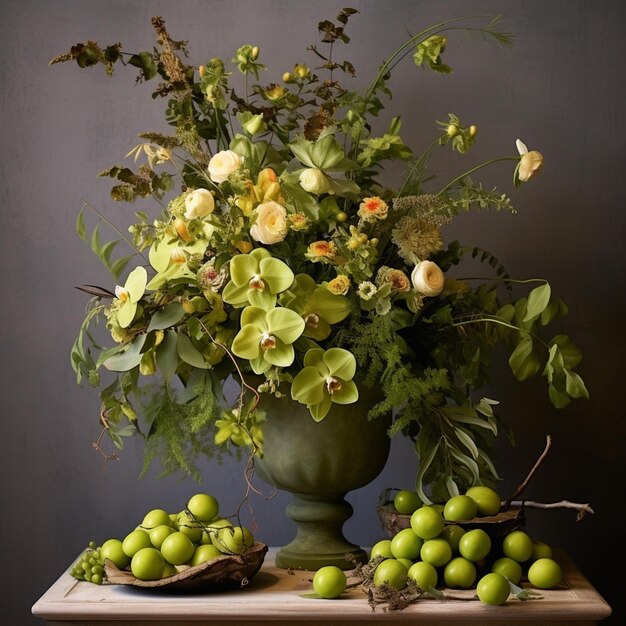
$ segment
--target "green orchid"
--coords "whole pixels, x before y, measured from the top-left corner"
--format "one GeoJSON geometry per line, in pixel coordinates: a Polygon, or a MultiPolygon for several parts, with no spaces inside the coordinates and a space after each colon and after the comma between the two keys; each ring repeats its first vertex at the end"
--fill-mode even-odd
{"type": "Polygon", "coordinates": [[[294,400],[307,405],[314,420],[319,422],[325,418],[330,410],[333,403],[342,404],[350,404],[356,402],[359,396],[358,388],[352,380],[356,372],[356,360],[350,351],[340,348],[332,348],[325,351],[319,347],[307,351],[304,360],[304,367],[293,379],[291,390],[291,395],[294,400]]]}
{"type": "Polygon", "coordinates": [[[272,365],[280,367],[289,367],[293,362],[295,353],[292,344],[301,336],[305,326],[305,322],[300,315],[289,309],[282,307],[274,308],[268,311],[254,306],[248,306],[242,311],[241,320],[241,329],[235,337],[231,349],[236,356],[249,360],[255,373],[260,374],[266,371],[272,365]]]}
{"type": "Polygon", "coordinates": [[[138,302],[145,292],[147,281],[147,272],[143,266],[138,266],[129,274],[123,287],[116,286],[115,290],[116,298],[122,303],[121,307],[117,310],[117,319],[118,323],[121,328],[126,328],[130,325],[134,318],[138,307],[138,302]]]}
{"type": "Polygon", "coordinates": [[[147,285],[147,289],[153,290],[157,290],[169,280],[182,277],[195,278],[195,273],[189,270],[186,258],[187,255],[203,255],[207,246],[207,242],[202,239],[197,239],[191,243],[180,245],[179,241],[170,242],[161,239],[154,242],[149,251],[149,259],[150,263],[157,273],[147,285]]]}
{"type": "Polygon", "coordinates": [[[230,263],[230,274],[231,280],[226,286],[223,292],[223,301],[239,308],[249,304],[255,307],[268,311],[275,307],[278,294],[288,289],[293,283],[294,275],[291,269],[283,262],[275,258],[264,248],[257,248],[249,254],[241,254],[234,257],[230,263]]]}
{"type": "Polygon", "coordinates": [[[286,293],[282,302],[284,306],[297,312],[303,317],[306,325],[303,335],[318,341],[326,339],[331,333],[331,324],[335,324],[345,319],[350,312],[350,300],[344,296],[331,293],[326,287],[317,284],[312,277],[307,274],[297,274],[293,286],[286,293]]]}

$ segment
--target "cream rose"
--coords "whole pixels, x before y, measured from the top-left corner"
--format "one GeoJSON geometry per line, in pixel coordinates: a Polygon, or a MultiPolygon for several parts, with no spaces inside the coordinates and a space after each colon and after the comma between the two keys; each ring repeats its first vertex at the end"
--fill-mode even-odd
{"type": "Polygon", "coordinates": [[[215,205],[213,196],[208,190],[200,188],[192,191],[185,198],[185,205],[186,209],[185,214],[186,219],[202,218],[207,216],[213,212],[215,205]]]}
{"type": "Polygon", "coordinates": [[[521,140],[517,139],[516,144],[518,151],[521,156],[518,172],[518,177],[521,182],[527,182],[532,176],[534,174],[539,171],[543,164],[543,155],[539,152],[535,150],[529,151],[526,145],[521,140]]]}
{"type": "Polygon", "coordinates": [[[411,275],[411,279],[413,286],[417,291],[426,296],[436,296],[442,292],[444,285],[444,275],[442,271],[434,262],[425,260],[417,264],[413,270],[411,275]]]}
{"type": "Polygon", "coordinates": [[[299,181],[302,188],[306,191],[318,195],[329,192],[331,188],[329,181],[323,172],[317,168],[310,168],[303,170],[299,177],[299,181]]]}
{"type": "Polygon", "coordinates": [[[288,231],[288,225],[285,207],[274,201],[270,201],[258,205],[256,212],[257,220],[250,229],[250,234],[254,240],[262,243],[268,245],[283,241],[288,231]]]}
{"type": "Polygon", "coordinates": [[[242,158],[236,153],[230,150],[225,150],[217,153],[210,159],[208,167],[209,175],[212,181],[218,184],[225,181],[231,173],[235,172],[242,166],[243,162],[242,158]]]}

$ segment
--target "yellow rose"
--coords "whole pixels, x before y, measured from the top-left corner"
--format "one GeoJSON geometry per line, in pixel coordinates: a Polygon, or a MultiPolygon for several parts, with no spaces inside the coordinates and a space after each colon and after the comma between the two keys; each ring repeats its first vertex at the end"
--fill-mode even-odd
{"type": "Polygon", "coordinates": [[[349,291],[350,285],[350,280],[348,276],[344,275],[338,275],[326,284],[326,288],[332,293],[336,295],[345,295],[349,291]]]}
{"type": "Polygon", "coordinates": [[[273,201],[269,201],[261,204],[256,209],[256,221],[250,229],[250,234],[254,240],[262,243],[268,245],[283,241],[288,231],[288,225],[285,207],[273,201]]]}
{"type": "Polygon", "coordinates": [[[236,152],[229,150],[225,150],[217,153],[210,159],[208,167],[209,175],[212,181],[218,184],[227,180],[228,176],[239,169],[243,163],[243,159],[236,152]]]}
{"type": "Polygon", "coordinates": [[[357,212],[362,221],[367,222],[374,222],[378,220],[382,220],[386,218],[388,213],[388,207],[387,203],[377,196],[372,197],[365,197],[359,206],[358,212],[357,212]]]}
{"type": "Polygon", "coordinates": [[[215,206],[215,202],[212,194],[206,189],[199,188],[194,190],[185,197],[185,219],[204,218],[213,212],[215,206]]]}
{"type": "Polygon", "coordinates": [[[421,262],[416,265],[411,275],[411,280],[414,287],[417,291],[426,296],[435,296],[441,293],[443,289],[445,280],[443,272],[434,262],[426,260],[421,262]]]}

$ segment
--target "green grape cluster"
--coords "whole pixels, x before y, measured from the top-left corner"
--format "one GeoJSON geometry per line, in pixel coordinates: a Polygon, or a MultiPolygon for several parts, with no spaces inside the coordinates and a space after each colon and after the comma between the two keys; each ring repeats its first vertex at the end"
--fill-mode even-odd
{"type": "Polygon", "coordinates": [[[410,580],[423,590],[437,595],[437,588],[474,589],[479,600],[486,604],[501,605],[512,595],[524,600],[534,593],[519,586],[523,581],[536,589],[552,589],[560,584],[562,577],[562,570],[549,545],[535,540],[523,530],[515,529],[502,536],[485,530],[475,524],[482,517],[497,515],[500,509],[500,496],[488,487],[473,487],[464,494],[452,497],[444,503],[429,505],[422,504],[413,493],[407,490],[400,491],[394,504],[397,511],[410,516],[410,527],[401,529],[390,539],[382,539],[373,545],[370,554],[370,564],[373,569],[372,583],[376,586],[385,584],[398,590],[404,589],[410,580]],[[472,525],[463,524],[472,519],[472,525]]]}
{"type": "Polygon", "coordinates": [[[118,569],[130,571],[137,578],[143,580],[156,580],[171,576],[184,569],[195,566],[221,556],[243,553],[253,545],[254,539],[251,531],[244,526],[236,526],[228,519],[220,516],[218,500],[210,494],[198,493],[192,496],[181,511],[170,513],[160,508],[152,509],[145,514],[136,527],[121,538],[109,538],[99,546],[92,541],[70,568],[69,573],[79,580],[99,584],[106,581],[105,560],[111,561],[118,569]]]}
{"type": "Polygon", "coordinates": [[[70,575],[76,579],[97,584],[101,584],[105,580],[104,565],[104,560],[101,554],[100,547],[92,540],[72,565],[69,571],[70,575]]]}

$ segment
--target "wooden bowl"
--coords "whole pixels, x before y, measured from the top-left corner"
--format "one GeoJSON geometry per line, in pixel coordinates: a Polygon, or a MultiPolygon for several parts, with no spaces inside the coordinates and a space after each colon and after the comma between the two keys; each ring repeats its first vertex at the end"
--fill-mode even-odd
{"type": "MultiPolygon", "coordinates": [[[[519,507],[510,507],[509,509],[494,516],[477,517],[463,522],[454,522],[446,521],[446,525],[457,524],[468,531],[478,527],[486,531],[493,543],[500,544],[505,535],[516,529],[525,526],[524,509],[519,507]]],[[[392,503],[387,503],[377,507],[377,512],[383,526],[390,538],[404,528],[410,528],[411,515],[401,514],[396,511],[392,503]]]]}
{"type": "Polygon", "coordinates": [[[128,570],[120,570],[109,559],[105,560],[104,568],[108,583],[126,585],[157,590],[183,592],[221,590],[228,588],[243,587],[254,577],[261,567],[268,549],[267,544],[256,542],[246,552],[240,555],[225,555],[217,557],[206,562],[180,571],[171,576],[157,580],[147,581],[138,579],[128,570]]]}

